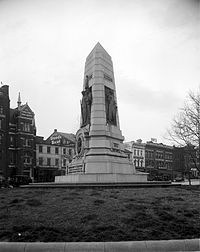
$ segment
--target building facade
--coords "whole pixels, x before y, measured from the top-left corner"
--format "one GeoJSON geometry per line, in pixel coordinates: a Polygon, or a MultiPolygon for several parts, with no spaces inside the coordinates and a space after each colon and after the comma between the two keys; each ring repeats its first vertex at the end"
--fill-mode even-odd
{"type": "Polygon", "coordinates": [[[3,177],[7,177],[9,173],[8,168],[9,161],[8,157],[9,139],[9,131],[10,111],[10,106],[9,91],[9,87],[6,85],[5,85],[0,88],[0,176],[3,177]]]}
{"type": "Polygon", "coordinates": [[[136,170],[141,171],[145,171],[145,143],[143,143],[141,139],[137,139],[139,140],[127,142],[125,143],[125,147],[132,152],[131,157],[132,162],[134,165],[136,169],[136,170]]]}
{"type": "Polygon", "coordinates": [[[16,175],[25,175],[29,177],[33,178],[34,174],[34,170],[36,165],[36,158],[35,141],[36,135],[35,116],[33,112],[27,103],[22,106],[20,96],[19,94],[18,100],[18,104],[17,108],[13,109],[10,108],[9,90],[9,86],[3,85],[0,89],[0,175],[5,178],[12,177],[16,175]]]}
{"type": "Polygon", "coordinates": [[[149,173],[148,178],[150,180],[167,180],[172,179],[173,173],[173,146],[171,146],[165,145],[161,143],[157,143],[157,139],[152,139],[152,140],[145,143],[143,143],[141,139],[139,139],[135,141],[126,142],[125,144],[125,148],[126,148],[132,152],[131,157],[133,163],[138,171],[145,172],[149,173]]]}
{"type": "Polygon", "coordinates": [[[189,176],[191,178],[197,178],[199,177],[199,173],[198,169],[199,165],[198,158],[198,149],[197,149],[193,146],[176,147],[174,146],[173,169],[173,174],[174,178],[178,177],[182,177],[184,180],[184,178],[189,176]]]}
{"type": "Polygon", "coordinates": [[[145,171],[149,173],[149,179],[152,180],[171,180],[173,175],[173,146],[164,145],[164,144],[151,141],[150,141],[146,143],[145,148],[145,171]]]}
{"type": "Polygon", "coordinates": [[[43,137],[37,136],[36,141],[36,173],[35,177],[37,182],[53,182],[56,175],[65,175],[67,171],[68,165],[71,162],[75,152],[75,135],[71,134],[59,132],[55,129],[54,131],[45,141],[43,137]]]}

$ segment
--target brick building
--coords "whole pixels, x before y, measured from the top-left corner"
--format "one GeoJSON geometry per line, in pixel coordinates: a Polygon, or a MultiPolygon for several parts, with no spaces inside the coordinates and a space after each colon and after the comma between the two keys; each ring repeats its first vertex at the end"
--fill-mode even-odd
{"type": "Polygon", "coordinates": [[[36,135],[35,116],[33,112],[27,103],[22,106],[20,96],[19,94],[18,100],[18,104],[17,108],[13,109],[10,108],[9,90],[9,86],[4,85],[0,87],[0,176],[7,178],[16,175],[26,175],[33,178],[35,166],[36,158],[35,141],[36,135]]]}
{"type": "Polygon", "coordinates": [[[146,142],[145,151],[145,171],[149,173],[149,177],[153,179],[167,179],[172,179],[173,173],[173,146],[169,146],[164,144],[151,141],[146,142]]]}
{"type": "Polygon", "coordinates": [[[66,175],[68,165],[71,161],[74,155],[75,151],[75,135],[61,132],[59,132],[55,129],[54,131],[45,141],[43,137],[37,136],[36,141],[36,181],[41,182],[53,182],[56,175],[66,175]]]}
{"type": "Polygon", "coordinates": [[[198,158],[198,153],[197,149],[194,146],[190,145],[192,146],[176,147],[174,146],[173,166],[173,174],[174,178],[176,177],[180,177],[184,178],[189,176],[192,178],[197,178],[199,175],[198,169],[197,168],[199,167],[198,158]]]}

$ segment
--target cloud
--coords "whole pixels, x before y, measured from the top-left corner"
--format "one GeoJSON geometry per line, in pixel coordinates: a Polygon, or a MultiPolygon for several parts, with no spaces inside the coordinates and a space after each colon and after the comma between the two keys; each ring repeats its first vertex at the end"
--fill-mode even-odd
{"type": "Polygon", "coordinates": [[[154,1],[154,5],[150,0],[149,12],[148,14],[151,18],[156,26],[160,27],[160,28],[165,30],[168,29],[172,30],[177,31],[177,32],[181,30],[182,33],[186,35],[186,39],[190,39],[192,38],[196,39],[200,37],[200,1],[198,0],[169,0],[167,1],[154,1]]]}
{"type": "Polygon", "coordinates": [[[154,111],[165,112],[171,110],[173,110],[179,104],[180,100],[179,96],[171,92],[164,90],[153,90],[152,88],[144,86],[141,82],[135,80],[131,81],[126,79],[123,83],[123,87],[121,84],[120,87],[120,91],[119,95],[121,103],[130,104],[138,109],[140,109],[147,112],[150,111],[154,111]]]}

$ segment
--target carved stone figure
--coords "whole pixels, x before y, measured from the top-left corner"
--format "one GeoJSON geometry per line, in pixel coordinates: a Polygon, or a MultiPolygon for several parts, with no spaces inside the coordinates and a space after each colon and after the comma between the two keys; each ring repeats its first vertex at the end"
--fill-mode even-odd
{"type": "Polygon", "coordinates": [[[114,125],[116,125],[116,117],[117,107],[116,103],[114,99],[114,96],[112,95],[110,95],[109,106],[109,112],[108,110],[109,118],[109,122],[114,125]]]}
{"type": "Polygon", "coordinates": [[[88,76],[86,76],[85,89],[86,90],[82,91],[82,98],[81,109],[82,119],[82,123],[81,127],[86,126],[88,124],[90,124],[91,107],[92,101],[92,95],[91,88],[89,88],[88,80],[88,76]]]}
{"type": "Polygon", "coordinates": [[[114,92],[110,89],[106,87],[105,90],[106,109],[106,117],[107,123],[114,125],[117,125],[116,119],[117,107],[114,97],[114,92]]]}
{"type": "Polygon", "coordinates": [[[89,88],[89,79],[88,75],[86,75],[85,84],[85,89],[89,88]]]}

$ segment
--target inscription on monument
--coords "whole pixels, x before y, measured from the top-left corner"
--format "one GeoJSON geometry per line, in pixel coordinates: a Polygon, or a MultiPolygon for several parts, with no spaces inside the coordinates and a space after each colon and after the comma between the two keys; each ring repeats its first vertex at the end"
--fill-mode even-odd
{"type": "Polygon", "coordinates": [[[104,79],[109,80],[107,81],[113,82],[112,78],[109,76],[105,74],[104,75],[104,79]]]}

